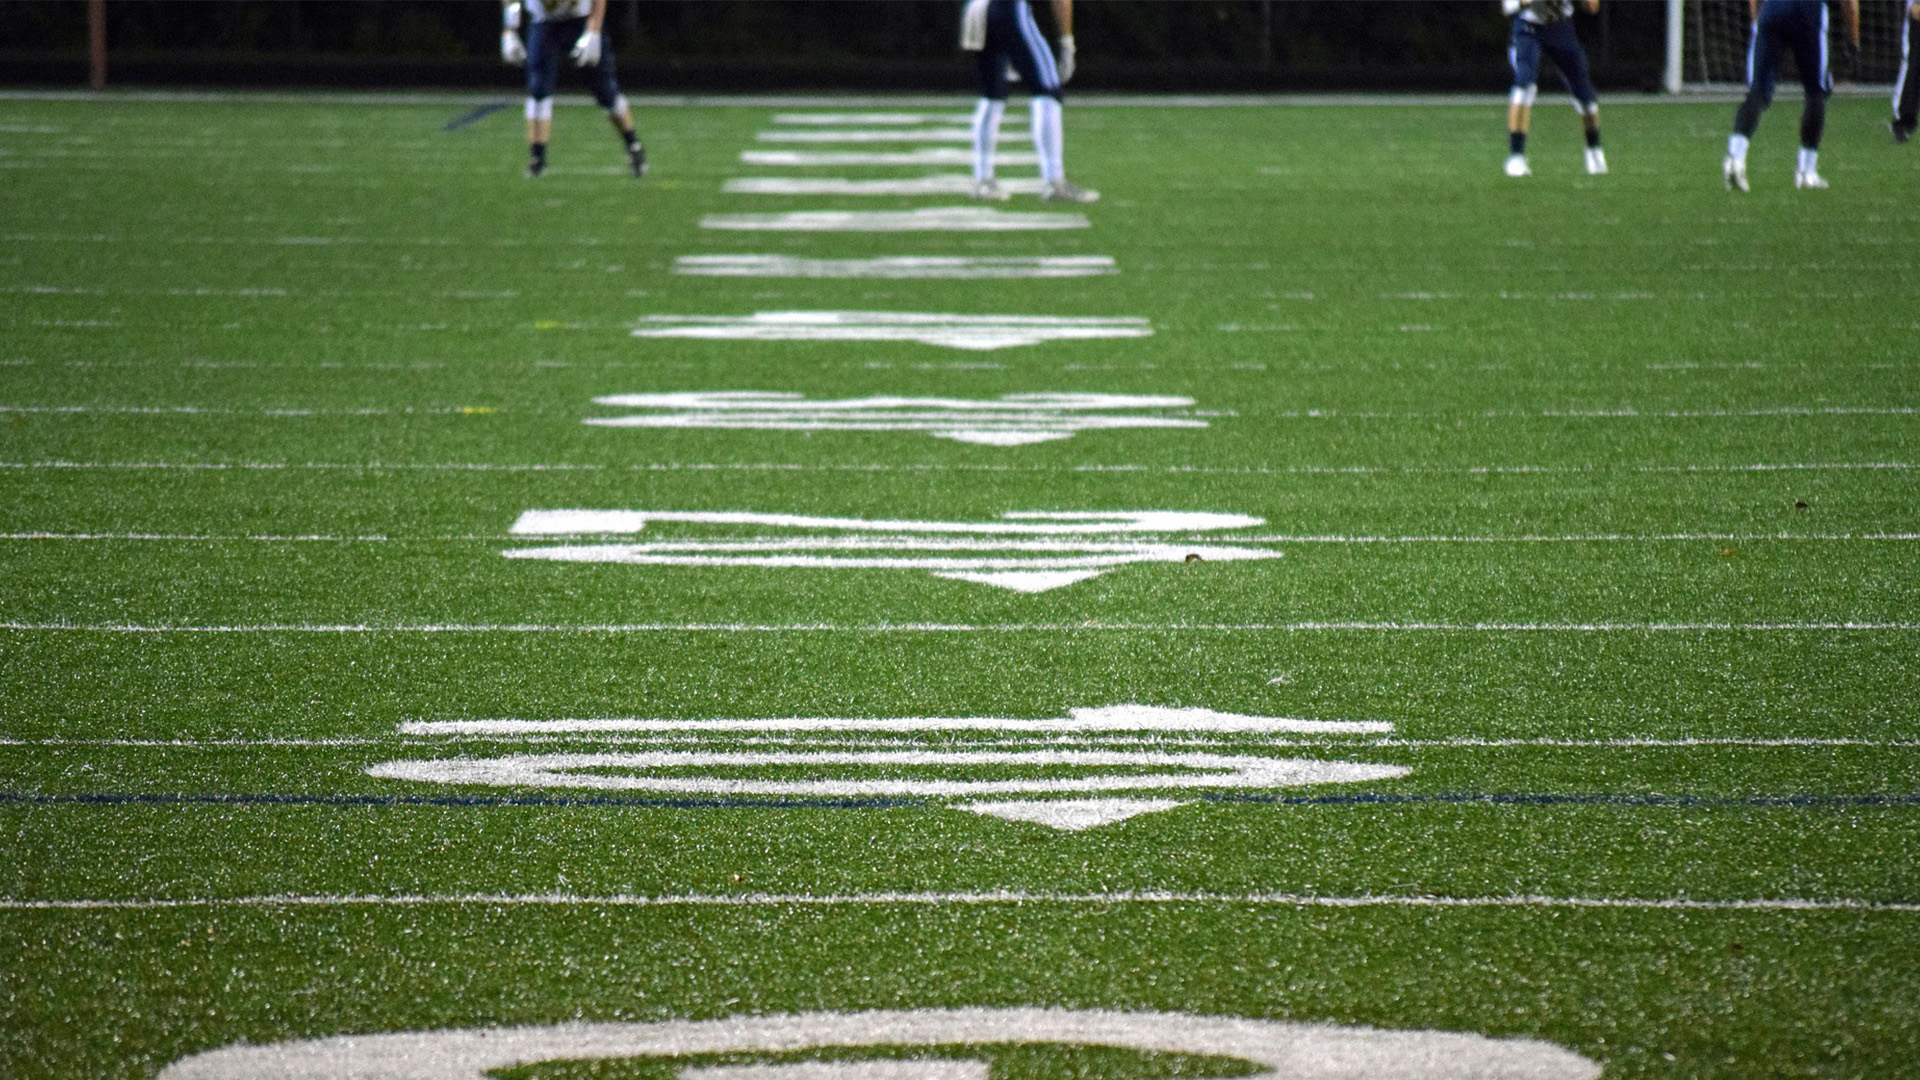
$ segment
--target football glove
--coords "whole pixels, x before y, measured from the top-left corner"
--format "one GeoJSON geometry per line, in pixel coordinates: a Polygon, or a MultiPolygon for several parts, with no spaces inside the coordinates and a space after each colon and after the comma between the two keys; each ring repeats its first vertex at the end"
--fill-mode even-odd
{"type": "Polygon", "coordinates": [[[1845,77],[1851,78],[1858,74],[1860,63],[1860,46],[1856,43],[1842,40],[1835,51],[1833,67],[1836,73],[1845,77]]]}
{"type": "Polygon", "coordinates": [[[504,62],[511,65],[524,65],[527,55],[524,45],[519,35],[516,31],[509,29],[502,32],[500,45],[501,57],[504,62]]]}
{"type": "Polygon", "coordinates": [[[602,48],[602,32],[594,30],[585,30],[569,55],[578,67],[587,68],[596,66],[600,60],[602,48]]]}
{"type": "Polygon", "coordinates": [[[1059,57],[1057,66],[1059,81],[1063,85],[1070,81],[1076,69],[1076,49],[1074,37],[1070,34],[1062,36],[1059,40],[1059,57]]]}

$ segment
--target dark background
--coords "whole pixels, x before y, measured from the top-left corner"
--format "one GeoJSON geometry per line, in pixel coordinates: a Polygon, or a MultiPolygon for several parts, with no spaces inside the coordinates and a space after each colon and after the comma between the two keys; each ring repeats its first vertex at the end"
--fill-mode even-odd
{"type": "MultiPolygon", "coordinates": [[[[1495,0],[1078,0],[1074,23],[1082,57],[1075,91],[1504,90],[1509,81],[1505,58],[1508,24],[1495,0]]],[[[109,0],[109,86],[178,86],[515,89],[520,76],[498,62],[499,9],[489,0],[109,0]]],[[[972,68],[957,51],[958,0],[609,0],[608,29],[618,54],[622,85],[631,93],[802,90],[893,90],[970,93],[972,68]]],[[[84,0],[11,0],[0,7],[0,83],[18,86],[81,86],[87,79],[87,20],[84,0]]],[[[1603,90],[1653,90],[1662,66],[1665,5],[1659,0],[1610,0],[1596,17],[1580,15],[1578,27],[1603,90]]],[[[1034,0],[1044,26],[1049,4],[1034,0]]]]}

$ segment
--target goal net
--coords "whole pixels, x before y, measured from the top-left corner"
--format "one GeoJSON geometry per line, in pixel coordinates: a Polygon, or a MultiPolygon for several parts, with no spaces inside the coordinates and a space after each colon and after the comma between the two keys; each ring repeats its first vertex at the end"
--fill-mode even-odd
{"type": "MultiPolygon", "coordinates": [[[[1748,0],[1669,0],[1679,6],[1677,28],[1669,24],[1668,88],[1690,90],[1723,90],[1744,87],[1750,28],[1748,0]]],[[[1890,88],[1900,64],[1906,15],[1906,0],[1860,0],[1861,41],[1860,60],[1856,70],[1834,70],[1836,87],[1890,88]]],[[[1830,46],[1837,47],[1845,35],[1842,18],[1836,9],[1830,19],[1830,46]]],[[[1790,52],[1783,60],[1781,85],[1790,89],[1798,75],[1790,52]]]]}

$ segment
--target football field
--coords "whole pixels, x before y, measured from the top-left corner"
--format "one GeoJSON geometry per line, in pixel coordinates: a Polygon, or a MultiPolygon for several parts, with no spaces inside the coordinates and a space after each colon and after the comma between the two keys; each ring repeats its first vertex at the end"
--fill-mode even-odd
{"type": "Polygon", "coordinates": [[[1785,94],[1756,136],[1749,195],[1720,185],[1731,103],[1608,102],[1608,176],[1586,176],[1567,109],[1538,110],[1529,179],[1502,177],[1504,103],[1068,103],[1068,175],[1104,197],[1085,207],[1037,200],[1023,104],[1009,111],[1001,154],[1011,202],[966,197],[968,100],[652,105],[636,109],[654,168],[635,181],[597,109],[561,108],[546,177],[524,180],[520,114],[464,98],[0,98],[0,862],[0,1077],[472,1080],[1203,1080],[1214,1077],[1915,1077],[1920,1055],[1920,152],[1887,141],[1880,98],[1833,101],[1817,192],[1791,187],[1798,102],[1785,94]]]}

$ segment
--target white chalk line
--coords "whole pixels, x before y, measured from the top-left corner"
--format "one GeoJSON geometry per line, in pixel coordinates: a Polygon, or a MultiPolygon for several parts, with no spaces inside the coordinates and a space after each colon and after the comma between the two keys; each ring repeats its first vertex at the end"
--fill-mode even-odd
{"type": "Polygon", "coordinates": [[[1607,909],[1697,911],[1920,913],[1920,903],[1845,898],[1823,899],[1787,898],[1720,899],[1550,896],[1546,895],[1462,896],[1427,895],[1174,892],[1142,891],[1098,893],[1019,891],[974,892],[882,892],[835,894],[660,894],[485,893],[354,895],[277,894],[229,897],[155,898],[0,899],[0,910],[149,910],[249,908],[491,906],[508,907],[690,907],[1013,906],[1033,904],[1090,905],[1205,905],[1350,909],[1403,908],[1607,909]]]}
{"type": "MultiPolygon", "coordinates": [[[[1215,736],[1102,736],[1037,734],[1026,738],[969,738],[952,740],[970,747],[1029,747],[1039,744],[1086,746],[1212,746],[1246,743],[1253,747],[1352,749],[1721,749],[1815,749],[1856,748],[1898,750],[1920,749],[1920,740],[1826,737],[1739,738],[1735,737],[1581,739],[1458,737],[1425,739],[1354,736],[1289,736],[1228,734],[1215,736]]],[[[150,749],[421,747],[465,743],[509,744],[610,743],[671,746],[715,743],[715,736],[691,730],[677,734],[593,732],[542,734],[461,734],[450,736],[384,736],[325,738],[284,737],[189,739],[73,738],[0,738],[0,747],[84,747],[150,749]]],[[[900,745],[900,739],[792,737],[736,734],[723,732],[725,744],[856,748],[900,745]]]]}
{"type": "Polygon", "coordinates": [[[1152,475],[1339,476],[1372,475],[1604,475],[1612,472],[1694,474],[1850,471],[1912,471],[1920,468],[1916,462],[1822,462],[1701,465],[1552,466],[1548,465],[1441,466],[1429,465],[1365,465],[1219,466],[1117,464],[1048,465],[761,462],[654,462],[612,466],[592,463],[374,462],[205,462],[44,460],[0,462],[0,469],[155,470],[202,471],[243,470],[414,471],[483,472],[637,471],[644,472],[712,472],[1015,473],[1130,473],[1152,475]]]}
{"type": "Polygon", "coordinates": [[[144,634],[475,634],[484,633],[533,634],[724,633],[987,634],[1106,632],[1137,633],[1310,633],[1333,632],[1386,633],[1743,633],[1920,632],[1920,622],[1849,620],[1842,621],[1696,622],[1492,622],[1314,621],[1259,623],[1171,623],[1090,621],[1057,623],[797,623],[775,624],[731,623],[588,623],[566,624],[512,623],[343,623],[177,624],[42,622],[16,620],[0,622],[0,631],[144,634]]]}
{"type": "MultiPolygon", "coordinates": [[[[1397,535],[1277,534],[1233,538],[1235,543],[1376,546],[1399,545],[1503,545],[1675,543],[1694,542],[1763,543],[1784,542],[1813,543],[1899,543],[1920,541],[1920,533],[1704,533],[1523,535],[1397,535]]],[[[503,537],[497,534],[405,535],[375,534],[202,534],[198,533],[21,531],[0,533],[0,542],[54,541],[197,542],[294,543],[298,542],[379,543],[499,542],[503,537]]],[[[677,547],[689,550],[744,545],[726,541],[681,542],[677,547]]],[[[868,546],[897,550],[926,546],[892,541],[868,546]]],[[[809,542],[795,539],[784,546],[796,549],[807,547],[809,542]]],[[[650,545],[659,550],[676,550],[676,544],[667,542],[650,545]]],[[[981,550],[1002,550],[1008,545],[974,545],[981,550]]],[[[961,549],[968,545],[948,542],[941,549],[961,549]]],[[[761,544],[754,550],[777,550],[777,545],[761,544]]]]}
{"type": "MultiPolygon", "coordinates": [[[[1075,325],[1029,325],[1008,316],[1005,323],[955,324],[919,328],[840,323],[813,325],[768,322],[757,317],[647,316],[632,336],[778,340],[920,340],[928,336],[989,343],[962,347],[1001,347],[1007,344],[1030,344],[1046,338],[1123,337],[1151,336],[1142,319],[1086,319],[1075,325]]],[[[1631,410],[1574,410],[1450,412],[1345,412],[1337,410],[1296,410],[1265,414],[1270,419],[1386,420],[1480,419],[1487,420],[1579,419],[1666,420],[1853,416],[1920,416],[1920,408],[1893,406],[1783,406],[1770,408],[1647,412],[1631,410]]],[[[0,414],[60,414],[299,417],[338,416],[472,415],[474,407],[247,408],[218,406],[50,405],[0,404],[0,414]]]]}

